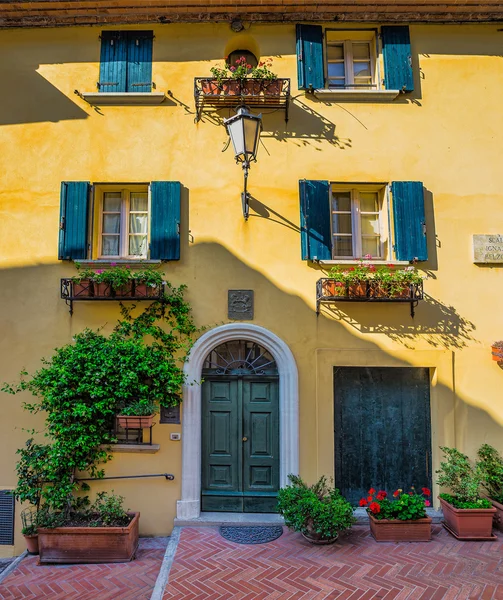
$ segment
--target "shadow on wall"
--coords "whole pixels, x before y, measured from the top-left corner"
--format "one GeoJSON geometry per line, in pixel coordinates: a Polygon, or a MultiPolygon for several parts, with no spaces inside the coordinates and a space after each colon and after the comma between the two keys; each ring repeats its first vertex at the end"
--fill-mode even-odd
{"type": "MultiPolygon", "coordinates": [[[[0,96],[0,125],[6,125],[41,122],[57,122],[67,120],[86,119],[89,115],[41,75],[37,71],[39,63],[31,63],[22,55],[18,56],[13,51],[9,56],[9,61],[5,60],[0,64],[0,81],[4,91],[0,96]]],[[[52,61],[50,56],[42,57],[38,56],[40,64],[52,61]]],[[[42,45],[39,51],[44,54],[42,45]]]]}

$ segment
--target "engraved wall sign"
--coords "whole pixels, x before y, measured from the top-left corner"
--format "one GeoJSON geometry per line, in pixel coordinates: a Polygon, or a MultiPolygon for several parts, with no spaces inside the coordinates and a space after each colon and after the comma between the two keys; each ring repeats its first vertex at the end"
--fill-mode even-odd
{"type": "Polygon", "coordinates": [[[503,234],[488,234],[484,235],[473,235],[473,262],[485,264],[503,263],[503,234]]]}
{"type": "Polygon", "coordinates": [[[254,316],[254,290],[228,290],[228,319],[245,320],[253,320],[254,316]]]}
{"type": "Polygon", "coordinates": [[[180,405],[173,407],[161,407],[160,412],[160,424],[180,424],[180,405]]]}

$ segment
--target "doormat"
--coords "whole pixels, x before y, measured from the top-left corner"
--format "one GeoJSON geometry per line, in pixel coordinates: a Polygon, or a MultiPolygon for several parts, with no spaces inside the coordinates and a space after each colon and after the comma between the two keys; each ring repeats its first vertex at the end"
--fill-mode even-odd
{"type": "Polygon", "coordinates": [[[282,526],[220,526],[219,531],[222,537],[223,537],[229,541],[242,544],[261,544],[270,542],[275,540],[281,536],[283,532],[282,526]]]}

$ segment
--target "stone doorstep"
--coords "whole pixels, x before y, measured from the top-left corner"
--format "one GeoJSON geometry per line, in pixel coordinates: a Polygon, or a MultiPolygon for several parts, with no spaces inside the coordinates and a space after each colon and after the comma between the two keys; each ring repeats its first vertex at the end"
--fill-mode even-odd
{"type": "MultiPolygon", "coordinates": [[[[273,513],[241,513],[219,512],[202,512],[199,518],[195,519],[185,519],[175,518],[174,522],[174,526],[181,527],[202,527],[206,526],[210,527],[221,526],[247,526],[284,525],[284,520],[280,515],[273,513]]],[[[354,513],[357,520],[357,524],[368,524],[369,518],[364,508],[356,508],[354,513]]],[[[442,511],[429,508],[426,510],[427,516],[431,517],[433,523],[441,523],[443,517],[442,511]]]]}

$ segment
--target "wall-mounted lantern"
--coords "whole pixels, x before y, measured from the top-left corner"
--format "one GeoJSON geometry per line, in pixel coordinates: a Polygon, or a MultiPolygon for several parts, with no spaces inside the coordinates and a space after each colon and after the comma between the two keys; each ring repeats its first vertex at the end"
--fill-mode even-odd
{"type": "Polygon", "coordinates": [[[237,114],[223,121],[232,142],[234,149],[236,162],[242,164],[244,175],[244,190],[241,195],[242,201],[243,215],[247,221],[249,214],[249,194],[247,190],[247,181],[249,168],[251,162],[256,160],[262,122],[262,116],[251,114],[246,106],[240,106],[237,110],[237,114]]]}

